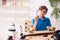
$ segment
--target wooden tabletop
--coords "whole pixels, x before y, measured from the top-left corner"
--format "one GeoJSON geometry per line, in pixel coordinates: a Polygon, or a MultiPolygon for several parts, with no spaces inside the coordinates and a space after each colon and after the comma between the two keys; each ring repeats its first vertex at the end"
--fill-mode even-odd
{"type": "Polygon", "coordinates": [[[32,33],[25,33],[26,36],[31,36],[38,35],[49,34],[53,34],[54,31],[51,31],[45,30],[43,31],[35,31],[32,33]]]}

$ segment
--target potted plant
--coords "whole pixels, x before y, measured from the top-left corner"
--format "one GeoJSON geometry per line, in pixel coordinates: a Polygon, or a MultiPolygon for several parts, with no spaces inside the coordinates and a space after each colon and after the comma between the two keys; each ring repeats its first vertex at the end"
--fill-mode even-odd
{"type": "Polygon", "coordinates": [[[59,5],[57,4],[60,4],[60,0],[49,0],[50,3],[53,8],[54,8],[52,14],[51,12],[51,16],[54,16],[56,20],[58,17],[59,19],[60,8],[58,7],[59,5]]]}

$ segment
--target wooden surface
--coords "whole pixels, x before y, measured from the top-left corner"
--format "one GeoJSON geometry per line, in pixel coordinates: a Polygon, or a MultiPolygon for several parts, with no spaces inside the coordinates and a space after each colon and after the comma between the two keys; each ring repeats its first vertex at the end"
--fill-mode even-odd
{"type": "Polygon", "coordinates": [[[24,39],[31,40],[49,40],[47,39],[52,40],[53,40],[55,39],[50,37],[53,35],[48,35],[47,37],[43,37],[43,35],[39,35],[41,36],[28,36],[24,39]]]}
{"type": "Polygon", "coordinates": [[[24,34],[27,35],[25,39],[30,40],[49,40],[47,39],[52,40],[53,40],[55,39],[50,37],[53,36],[53,31],[50,31],[46,30],[44,31],[35,31],[32,33],[28,33],[24,34]],[[46,37],[44,37],[44,33],[45,34],[49,35],[46,37]],[[39,34],[39,35],[38,36],[38,34],[39,34]],[[43,35],[40,35],[41,34],[43,35]],[[35,35],[36,35],[36,36],[35,37],[35,35]]]}
{"type": "Polygon", "coordinates": [[[35,35],[46,34],[53,34],[54,31],[51,31],[46,30],[42,31],[35,31],[32,33],[25,33],[25,35],[35,35]]]}

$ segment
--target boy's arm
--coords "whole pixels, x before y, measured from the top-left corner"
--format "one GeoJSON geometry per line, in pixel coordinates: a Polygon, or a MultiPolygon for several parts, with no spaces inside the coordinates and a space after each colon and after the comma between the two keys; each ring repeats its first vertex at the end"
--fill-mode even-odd
{"type": "Polygon", "coordinates": [[[34,32],[36,29],[38,19],[38,17],[37,15],[34,19],[33,26],[34,32]]]}

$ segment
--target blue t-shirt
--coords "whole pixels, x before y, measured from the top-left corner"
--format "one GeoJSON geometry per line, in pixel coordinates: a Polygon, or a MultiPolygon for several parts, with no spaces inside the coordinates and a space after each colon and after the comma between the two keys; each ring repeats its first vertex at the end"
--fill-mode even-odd
{"type": "MultiPolygon", "coordinates": [[[[36,27],[36,31],[45,30],[47,30],[47,26],[51,26],[50,19],[45,17],[44,18],[43,20],[39,18],[38,19],[36,27]]],[[[34,18],[32,21],[32,27],[34,24],[34,18]]]]}

